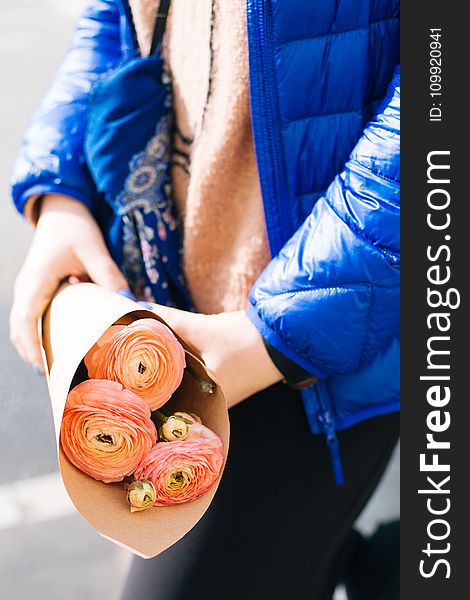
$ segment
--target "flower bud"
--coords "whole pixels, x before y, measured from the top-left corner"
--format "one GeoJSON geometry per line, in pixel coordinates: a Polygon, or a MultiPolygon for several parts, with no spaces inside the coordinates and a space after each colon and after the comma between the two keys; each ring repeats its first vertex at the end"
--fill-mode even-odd
{"type": "Polygon", "coordinates": [[[156,492],[154,484],[152,482],[145,479],[139,479],[130,484],[127,491],[127,499],[130,504],[130,513],[144,510],[152,507],[156,501],[156,492]]]}
{"type": "Polygon", "coordinates": [[[175,412],[174,415],[179,417],[183,419],[188,423],[189,429],[187,439],[193,438],[210,439],[219,439],[216,433],[207,427],[203,425],[200,417],[193,413],[175,412]]]}
{"type": "Polygon", "coordinates": [[[189,420],[179,416],[173,415],[166,419],[166,420],[160,428],[159,432],[161,440],[164,440],[169,442],[179,440],[181,441],[186,439],[188,435],[190,423],[186,422],[189,420]]]}
{"type": "Polygon", "coordinates": [[[193,422],[202,423],[202,421],[200,417],[193,413],[180,412],[176,412],[175,411],[174,416],[180,417],[190,422],[189,425],[193,422]]]}

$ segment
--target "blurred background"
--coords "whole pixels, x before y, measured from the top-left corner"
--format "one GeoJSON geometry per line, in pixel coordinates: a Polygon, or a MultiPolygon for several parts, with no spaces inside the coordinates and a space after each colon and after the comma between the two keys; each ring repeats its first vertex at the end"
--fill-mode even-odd
{"type": "MultiPolygon", "coordinates": [[[[97,600],[105,596],[107,600],[116,599],[131,555],[97,535],[75,511],[63,489],[57,467],[52,419],[45,381],[20,361],[8,340],[8,319],[14,278],[22,263],[31,237],[31,229],[16,213],[10,201],[9,176],[22,133],[32,113],[52,78],[68,45],[75,20],[86,0],[0,0],[0,64],[2,80],[0,123],[2,138],[0,146],[0,237],[2,244],[0,255],[0,503],[0,582],[1,596],[10,600],[26,600],[32,596],[37,600],[97,600]]],[[[399,451],[398,447],[382,482],[356,525],[365,536],[372,536],[381,525],[395,521],[399,514],[399,451]]],[[[343,590],[338,588],[335,600],[347,598],[343,590]]]]}

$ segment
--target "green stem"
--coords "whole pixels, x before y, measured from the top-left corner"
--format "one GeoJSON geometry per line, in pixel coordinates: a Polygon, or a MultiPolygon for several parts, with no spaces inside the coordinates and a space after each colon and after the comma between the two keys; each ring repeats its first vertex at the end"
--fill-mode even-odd
{"type": "Polygon", "coordinates": [[[167,415],[162,411],[160,410],[156,410],[151,413],[151,418],[152,420],[155,424],[158,430],[164,423],[165,423],[168,418],[169,415],[167,415]]]}

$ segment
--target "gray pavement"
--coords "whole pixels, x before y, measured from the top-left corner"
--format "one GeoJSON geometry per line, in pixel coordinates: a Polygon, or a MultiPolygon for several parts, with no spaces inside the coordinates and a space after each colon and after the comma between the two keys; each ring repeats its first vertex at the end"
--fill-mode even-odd
{"type": "MultiPolygon", "coordinates": [[[[19,218],[11,204],[9,196],[9,176],[23,130],[52,77],[68,44],[72,27],[72,16],[56,8],[61,4],[38,0],[0,0],[0,70],[2,77],[0,128],[2,139],[0,146],[0,262],[0,405],[2,417],[0,443],[2,466],[0,470],[0,484],[13,478],[24,478],[48,472],[56,468],[56,463],[49,405],[44,381],[37,377],[33,371],[19,360],[8,339],[8,319],[13,281],[23,261],[31,235],[30,228],[19,218]]],[[[70,4],[78,8],[79,3],[73,0],[65,0],[70,4]]]]}
{"type": "MultiPolygon", "coordinates": [[[[9,191],[9,177],[22,133],[33,111],[48,85],[69,42],[74,20],[83,0],[0,0],[0,71],[2,75],[2,88],[0,96],[0,130],[2,137],[0,148],[0,389],[0,492],[8,482],[31,479],[55,471],[57,467],[52,419],[45,381],[19,359],[8,340],[8,314],[10,308],[13,282],[25,256],[31,236],[31,230],[16,213],[10,202],[9,191]]],[[[0,596],[12,600],[26,600],[33,597],[37,600],[96,600],[105,596],[110,600],[116,599],[127,569],[129,554],[100,537],[79,515],[66,517],[0,530],[0,596]]]]}
{"type": "MultiPolygon", "coordinates": [[[[69,42],[74,19],[84,0],[0,0],[0,63],[2,78],[0,121],[1,142],[0,147],[0,274],[0,462],[0,492],[8,482],[32,479],[57,470],[51,414],[45,382],[19,360],[8,339],[8,315],[14,278],[22,263],[31,237],[30,229],[16,214],[10,203],[8,179],[23,129],[51,79],[69,42]]],[[[25,600],[33,596],[37,600],[97,600],[105,596],[110,600],[116,597],[126,570],[129,554],[101,538],[78,515],[59,517],[0,530],[0,594],[12,600],[25,600]]],[[[396,453],[383,483],[358,523],[365,533],[372,532],[378,522],[396,518],[399,508],[398,457],[396,453]]]]}
{"type": "Polygon", "coordinates": [[[85,600],[113,600],[117,598],[125,575],[129,558],[127,554],[116,546],[101,538],[80,518],[75,516],[50,522],[41,523],[0,533],[0,576],[2,597],[11,600],[85,600]]]}

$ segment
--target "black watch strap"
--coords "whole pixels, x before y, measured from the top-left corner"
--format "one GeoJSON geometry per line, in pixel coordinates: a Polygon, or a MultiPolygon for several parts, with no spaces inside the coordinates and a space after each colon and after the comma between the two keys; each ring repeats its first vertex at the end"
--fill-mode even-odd
{"type": "Polygon", "coordinates": [[[286,384],[295,389],[302,389],[311,385],[317,382],[318,378],[287,357],[263,338],[264,343],[268,354],[278,370],[282,373],[286,384]]]}

